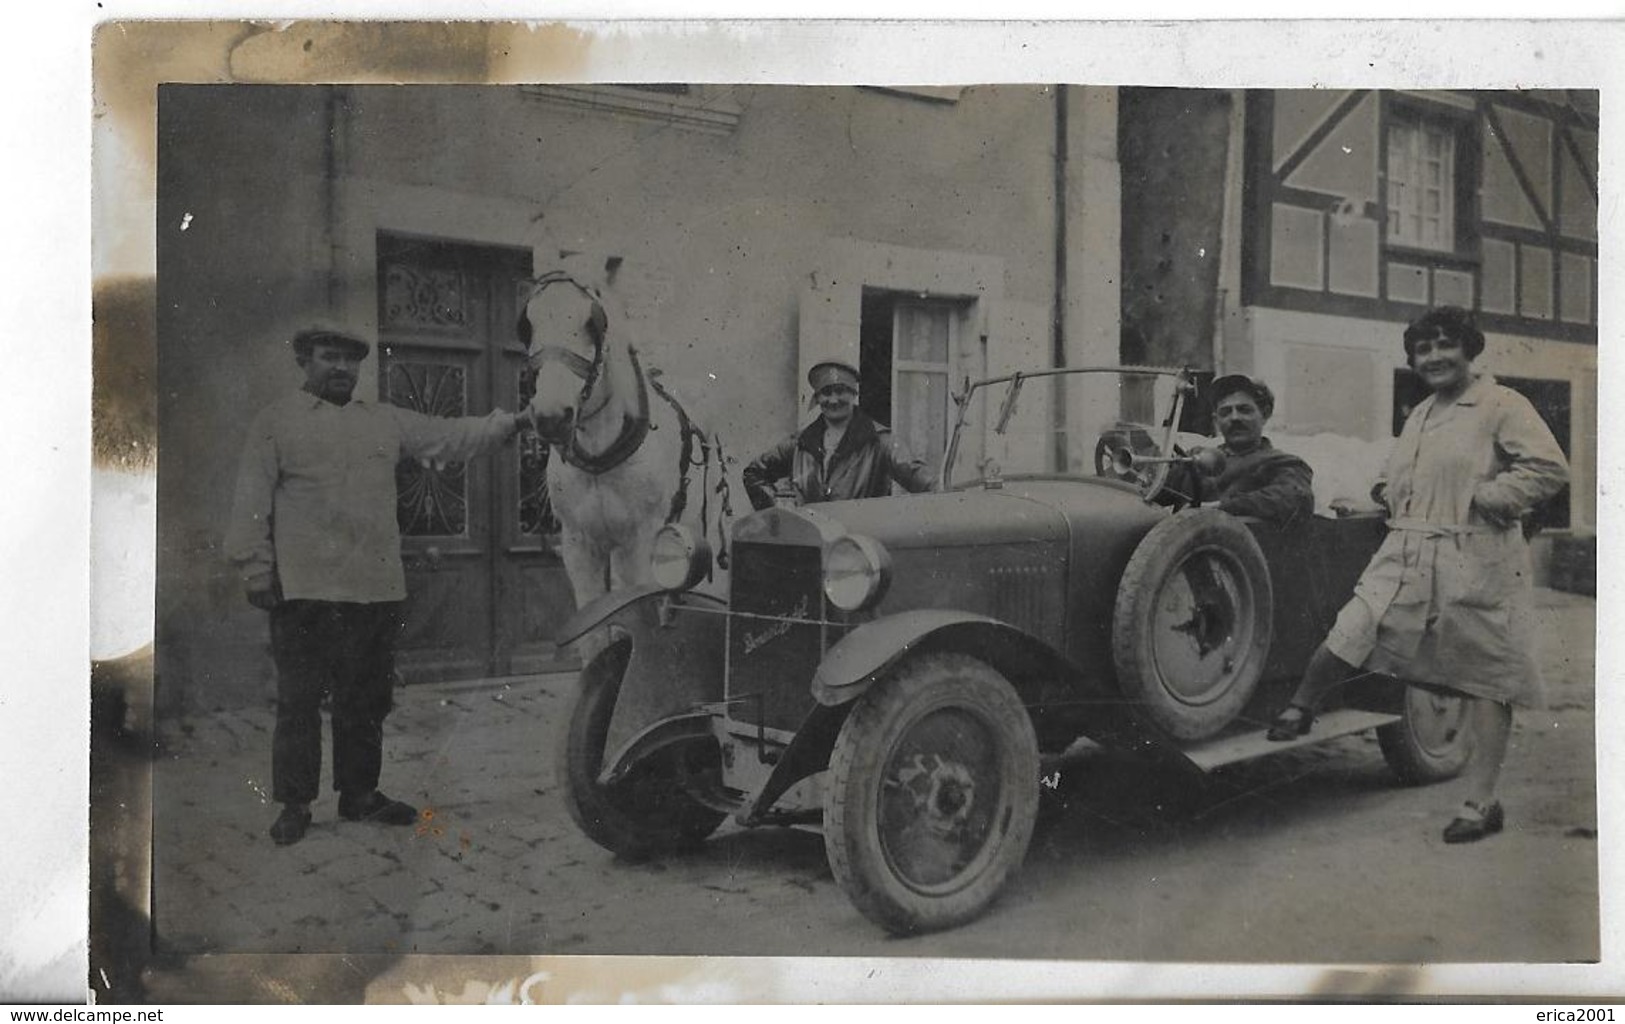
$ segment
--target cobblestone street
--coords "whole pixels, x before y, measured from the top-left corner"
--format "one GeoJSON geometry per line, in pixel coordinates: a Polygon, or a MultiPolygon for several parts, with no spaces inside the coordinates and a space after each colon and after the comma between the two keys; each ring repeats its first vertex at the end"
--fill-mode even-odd
{"type": "Polygon", "coordinates": [[[555,785],[553,756],[575,678],[561,675],[408,687],[386,725],[383,791],[422,808],[414,828],[340,822],[331,792],[314,805],[315,822],[303,842],[277,848],[265,834],[278,809],[269,799],[270,704],[163,721],[154,780],[154,924],[161,953],[610,954],[756,956],[938,956],[1299,962],[1556,962],[1594,958],[1598,948],[1592,599],[1542,590],[1538,602],[1551,709],[1519,715],[1505,782],[1507,834],[1470,848],[1445,848],[1437,838],[1462,785],[1396,787],[1368,733],[1241,765],[1166,806],[1167,786],[1103,768],[1071,779],[1080,795],[1033,845],[1025,868],[989,916],[966,927],[916,940],[890,939],[853,909],[829,872],[820,837],[797,829],[723,830],[696,852],[635,865],[617,860],[584,837],[566,816],[555,785]],[[1494,900],[1482,902],[1484,879],[1494,879],[1494,900]]]}
{"type": "Polygon", "coordinates": [[[289,848],[273,847],[265,833],[278,808],[269,798],[269,749],[275,710],[270,705],[193,717],[165,729],[155,783],[155,907],[161,948],[179,951],[412,951],[424,936],[452,936],[459,952],[483,952],[536,944],[547,926],[540,898],[557,863],[556,845],[575,830],[551,797],[553,735],[573,676],[555,675],[397,690],[397,706],[387,723],[383,791],[420,807],[420,821],[409,828],[342,822],[326,781],[308,837],[289,848]]]}

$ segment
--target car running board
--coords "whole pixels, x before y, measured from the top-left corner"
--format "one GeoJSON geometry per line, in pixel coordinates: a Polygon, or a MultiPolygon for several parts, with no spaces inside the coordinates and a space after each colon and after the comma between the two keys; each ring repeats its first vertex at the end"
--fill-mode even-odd
{"type": "Polygon", "coordinates": [[[1267,728],[1219,737],[1184,748],[1182,753],[1206,773],[1220,767],[1304,746],[1320,743],[1336,737],[1353,734],[1400,721],[1399,715],[1352,709],[1341,709],[1327,712],[1317,716],[1309,733],[1287,741],[1271,741],[1266,738],[1267,728]]]}

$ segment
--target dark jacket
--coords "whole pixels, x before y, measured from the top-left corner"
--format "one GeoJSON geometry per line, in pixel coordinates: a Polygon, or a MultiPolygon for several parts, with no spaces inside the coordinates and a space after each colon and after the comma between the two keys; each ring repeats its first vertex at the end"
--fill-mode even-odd
{"type": "MultiPolygon", "coordinates": [[[[1226,444],[1218,446],[1226,461],[1225,469],[1218,476],[1201,478],[1201,500],[1231,514],[1261,518],[1281,525],[1311,516],[1314,510],[1311,468],[1300,457],[1277,450],[1266,437],[1250,452],[1243,455],[1234,453],[1226,444]]],[[[1193,497],[1194,470],[1177,464],[1167,479],[1166,488],[1193,497]]]]}
{"type": "Polygon", "coordinates": [[[824,472],[824,444],[825,422],[821,416],[809,426],[764,453],[743,469],[743,482],[754,509],[770,508],[775,502],[775,486],[786,480],[794,490],[800,504],[889,495],[893,480],[911,493],[931,490],[935,475],[893,438],[889,428],[876,422],[860,410],[855,410],[833,456],[827,478],[824,472]]]}

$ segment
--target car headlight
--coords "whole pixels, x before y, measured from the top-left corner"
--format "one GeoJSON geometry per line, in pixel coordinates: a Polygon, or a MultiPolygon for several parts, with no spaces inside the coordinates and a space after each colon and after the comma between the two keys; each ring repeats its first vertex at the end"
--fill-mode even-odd
{"type": "Polygon", "coordinates": [[[690,589],[704,579],[711,567],[711,549],[703,536],[679,524],[669,524],[658,530],[652,545],[650,560],[651,576],[655,583],[666,590],[681,591],[690,589]]]}
{"type": "Polygon", "coordinates": [[[843,611],[853,612],[871,607],[882,598],[890,579],[890,558],[884,547],[873,539],[859,535],[846,535],[836,539],[826,549],[823,561],[823,589],[830,602],[843,611]]]}

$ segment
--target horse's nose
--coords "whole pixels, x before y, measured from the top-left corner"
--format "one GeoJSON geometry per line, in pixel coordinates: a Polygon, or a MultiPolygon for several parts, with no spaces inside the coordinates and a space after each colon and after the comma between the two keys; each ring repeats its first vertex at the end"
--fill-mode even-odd
{"type": "Polygon", "coordinates": [[[568,437],[573,417],[573,410],[566,410],[560,413],[552,414],[534,413],[535,430],[539,438],[549,443],[555,444],[560,443],[568,437]]]}

